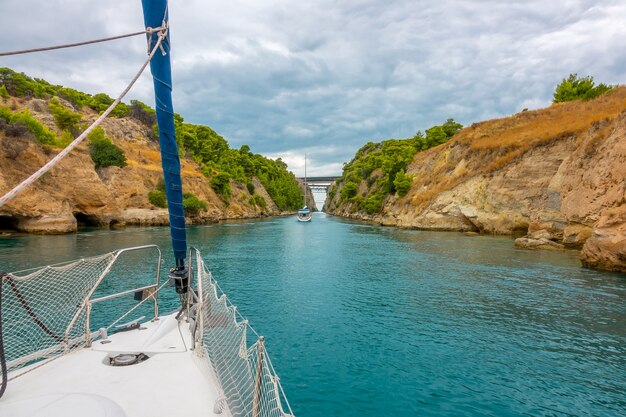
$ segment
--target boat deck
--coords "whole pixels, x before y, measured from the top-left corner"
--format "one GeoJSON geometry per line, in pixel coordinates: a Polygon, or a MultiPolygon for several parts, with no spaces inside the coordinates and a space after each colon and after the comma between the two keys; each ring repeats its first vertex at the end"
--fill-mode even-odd
{"type": "MultiPolygon", "coordinates": [[[[97,341],[89,348],[83,348],[60,357],[43,366],[31,365],[30,371],[14,380],[10,380],[4,396],[0,402],[0,415],[16,417],[28,416],[33,417],[77,416],[104,417],[159,417],[214,416],[214,406],[219,395],[218,386],[206,360],[191,349],[191,335],[187,323],[176,320],[173,314],[156,321],[142,324],[140,329],[117,333],[109,336],[108,341],[97,341]],[[133,365],[123,366],[111,366],[109,358],[122,353],[141,353],[150,356],[147,360],[133,365]]],[[[221,416],[229,414],[225,409],[221,416]]]]}

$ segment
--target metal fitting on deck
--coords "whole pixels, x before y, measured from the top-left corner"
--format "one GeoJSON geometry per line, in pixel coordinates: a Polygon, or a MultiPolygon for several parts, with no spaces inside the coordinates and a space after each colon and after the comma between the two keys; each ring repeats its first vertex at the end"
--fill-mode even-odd
{"type": "Polygon", "coordinates": [[[177,266],[179,267],[172,268],[169,273],[168,278],[170,285],[175,286],[176,293],[180,294],[184,294],[188,292],[189,284],[189,269],[184,266],[177,266]]]}

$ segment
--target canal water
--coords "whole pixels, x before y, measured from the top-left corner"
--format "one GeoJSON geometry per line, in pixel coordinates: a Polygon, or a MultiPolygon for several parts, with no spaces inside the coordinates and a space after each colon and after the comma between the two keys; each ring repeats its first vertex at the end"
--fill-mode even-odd
{"type": "MultiPolygon", "coordinates": [[[[511,238],[484,236],[469,237],[456,233],[409,231],[351,222],[317,213],[310,224],[299,223],[291,217],[190,227],[188,234],[189,244],[198,247],[221,287],[258,332],[266,336],[266,345],[297,417],[462,416],[626,416],[626,275],[582,269],[576,253],[515,250],[511,238]]],[[[15,270],[108,252],[121,247],[158,243],[164,251],[165,266],[172,260],[168,228],[131,228],[117,231],[87,230],[74,235],[0,237],[0,270],[15,270]]],[[[132,266],[113,278],[122,281],[131,275],[132,266]]],[[[174,305],[174,296],[166,295],[164,305],[174,305]]],[[[144,265],[142,256],[130,261],[144,265]]]]}

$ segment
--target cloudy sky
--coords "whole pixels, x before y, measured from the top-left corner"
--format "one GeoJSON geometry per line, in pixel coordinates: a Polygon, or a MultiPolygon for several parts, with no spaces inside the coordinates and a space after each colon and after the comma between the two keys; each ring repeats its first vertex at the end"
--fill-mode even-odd
{"type": "MultiPolygon", "coordinates": [[[[298,176],[303,174],[303,156],[307,153],[309,175],[340,175],[342,167],[364,143],[390,138],[405,138],[451,118],[465,124],[549,105],[555,85],[570,73],[593,76],[598,83],[626,84],[626,3],[622,0],[311,0],[170,0],[175,110],[191,123],[208,125],[226,138],[233,148],[248,144],[253,152],[283,159],[298,176]]],[[[0,51],[11,50],[97,38],[142,30],[143,23],[140,0],[19,0],[0,0],[0,51]]],[[[0,65],[93,94],[103,92],[117,97],[145,58],[145,41],[140,37],[76,49],[0,59],[0,65]]],[[[126,100],[139,99],[153,106],[150,76],[145,74],[126,100]]]]}

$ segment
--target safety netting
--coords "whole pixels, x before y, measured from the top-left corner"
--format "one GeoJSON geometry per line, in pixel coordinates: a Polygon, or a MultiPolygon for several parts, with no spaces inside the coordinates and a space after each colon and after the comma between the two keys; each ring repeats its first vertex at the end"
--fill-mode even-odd
{"type": "Polygon", "coordinates": [[[7,370],[13,378],[19,376],[15,371],[39,361],[52,359],[75,349],[85,346],[91,336],[88,327],[86,301],[100,278],[115,260],[115,253],[109,253],[104,255],[82,259],[74,262],[17,272],[3,274],[0,283],[2,333],[7,370]]]}
{"type": "Polygon", "coordinates": [[[196,336],[202,344],[214,373],[219,380],[228,409],[233,417],[277,417],[294,416],[264,345],[264,338],[257,334],[229,301],[205,266],[200,254],[196,253],[196,269],[198,288],[197,330],[196,336]]]}

